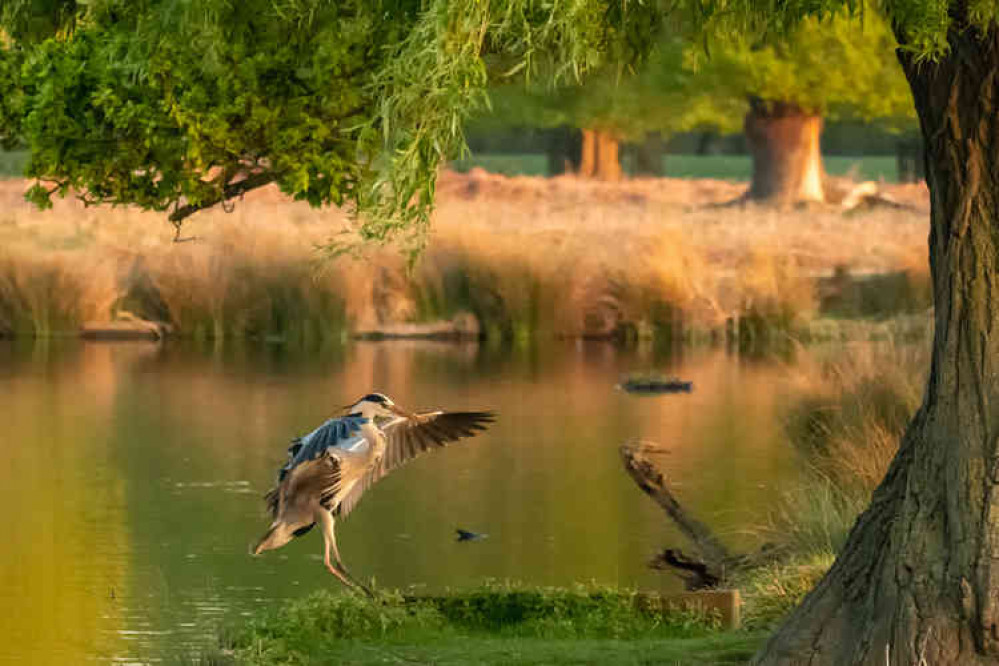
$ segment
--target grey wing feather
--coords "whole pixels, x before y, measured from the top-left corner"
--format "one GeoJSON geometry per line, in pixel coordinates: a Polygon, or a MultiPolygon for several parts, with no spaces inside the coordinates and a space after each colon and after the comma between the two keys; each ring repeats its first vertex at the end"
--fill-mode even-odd
{"type": "Polygon", "coordinates": [[[367,418],[355,416],[348,416],[328,420],[313,431],[302,437],[294,439],[288,449],[289,460],[278,471],[277,486],[265,495],[265,501],[272,516],[276,516],[279,509],[280,489],[284,481],[292,471],[304,464],[318,459],[328,453],[335,453],[334,449],[349,450],[356,450],[359,446],[366,445],[366,441],[361,432],[361,426],[368,422],[367,418]]]}
{"type": "Polygon", "coordinates": [[[341,500],[337,515],[346,516],[355,507],[361,496],[369,487],[393,470],[427,451],[443,447],[452,442],[475,435],[487,428],[495,419],[494,412],[446,412],[436,411],[416,415],[414,419],[400,419],[384,426],[382,430],[386,438],[386,449],[381,463],[353,485],[351,489],[341,500]]]}

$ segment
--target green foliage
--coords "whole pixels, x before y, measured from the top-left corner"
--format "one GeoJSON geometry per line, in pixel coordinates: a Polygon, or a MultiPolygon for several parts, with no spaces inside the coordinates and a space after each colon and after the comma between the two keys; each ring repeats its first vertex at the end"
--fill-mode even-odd
{"type": "Polygon", "coordinates": [[[730,131],[740,128],[748,99],[754,98],[771,103],[787,103],[833,120],[848,118],[868,121],[877,120],[889,127],[898,128],[912,126],[914,119],[911,97],[905,78],[895,55],[895,40],[888,23],[873,11],[859,19],[842,12],[824,19],[806,18],[779,43],[761,41],[751,35],[740,34],[708,39],[708,49],[687,49],[683,66],[697,73],[691,77],[692,109],[687,117],[689,126],[711,126],[730,131]]]}
{"type": "Polygon", "coordinates": [[[664,31],[650,55],[635,74],[609,65],[580,83],[560,87],[508,85],[494,91],[493,117],[481,119],[478,123],[547,127],[563,125],[608,130],[623,138],[637,138],[650,131],[667,133],[697,129],[712,129],[727,132],[740,131],[750,98],[796,106],[831,119],[852,118],[868,121],[876,120],[893,129],[912,126],[914,119],[910,94],[894,52],[895,40],[886,22],[872,11],[861,20],[841,12],[824,20],[805,18],[779,42],[767,42],[754,33],[727,32],[694,41],[664,31]]]}
{"type": "Polygon", "coordinates": [[[707,3],[702,0],[679,0],[672,8],[690,19],[694,32],[709,35],[753,34],[772,42],[779,42],[807,19],[825,20],[842,11],[864,19],[877,11],[888,19],[900,44],[921,59],[935,59],[949,52],[948,32],[953,29],[959,31],[972,30],[987,34],[999,18],[999,5],[992,0],[879,0],[872,2],[861,0],[741,0],[723,0],[707,3]]]}
{"type": "Polygon", "coordinates": [[[31,199],[44,206],[52,193],[75,189],[88,203],[132,203],[155,210],[205,207],[239,193],[235,185],[252,173],[276,182],[285,192],[314,203],[341,203],[356,187],[367,165],[356,157],[366,146],[359,124],[368,119],[364,113],[374,102],[366,87],[366,69],[377,64],[370,52],[370,37],[395,29],[378,21],[366,3],[325,8],[323,19],[282,31],[281,14],[269,1],[233,9],[226,3],[204,3],[214,16],[190,16],[170,3],[130,3],[119,6],[109,3],[92,3],[70,35],[31,46],[16,45],[4,53],[8,69],[22,59],[13,88],[21,94],[13,113],[22,120],[14,129],[31,153],[26,174],[51,184],[33,188],[31,199]]]}
{"type": "MultiPolygon", "coordinates": [[[[842,10],[878,26],[876,15],[854,0],[726,0],[708,3],[686,0],[673,3],[582,0],[563,5],[532,0],[353,0],[312,2],[305,0],[6,0],[0,11],[0,139],[7,148],[19,143],[31,151],[26,173],[39,181],[29,197],[43,207],[53,194],[76,193],[89,203],[132,204],[169,213],[176,223],[195,211],[237,198],[249,190],[272,181],[289,194],[314,205],[345,204],[366,213],[356,231],[362,240],[383,241],[402,234],[419,247],[432,203],[437,166],[463,152],[462,121],[486,102],[486,85],[515,75],[562,83],[609,63],[598,92],[643,60],[670,24],[669,35],[700,33],[690,44],[725,45],[735,51],[715,61],[723,68],[747,59],[770,62],[766,78],[746,76],[746,90],[732,92],[728,100],[746,92],[766,97],[792,89],[802,105],[868,117],[895,116],[895,82],[875,73],[883,53],[853,48],[852,37],[864,33],[836,16],[842,10]],[[778,55],[797,44],[822,74],[802,78],[792,56],[790,66],[778,64],[778,55]],[[838,48],[837,70],[845,72],[842,80],[829,76],[829,54],[813,48],[819,42],[838,48]]],[[[886,0],[874,6],[890,20],[905,47],[928,59],[947,52],[949,29],[988,31],[999,14],[999,5],[987,0],[966,3],[886,0]]],[[[668,125],[719,123],[711,103],[698,113],[696,100],[668,125]]],[[[577,104],[582,114],[622,117],[602,103],[611,96],[629,100],[629,94],[599,94],[577,104]]],[[[621,107],[629,117],[648,89],[640,76],[634,97],[621,107]]],[[[699,78],[703,69],[679,88],[709,89],[699,78]]],[[[658,57],[669,63],[676,43],[670,41],[658,57]]],[[[883,27],[873,44],[888,45],[890,33],[883,27]]]]}
{"type": "Polygon", "coordinates": [[[635,13],[618,11],[612,0],[585,0],[563,9],[523,0],[490,3],[405,0],[306,2],[302,0],[250,0],[236,4],[223,0],[63,1],[21,0],[5,4],[0,20],[7,37],[0,52],[0,137],[7,146],[21,142],[31,154],[26,173],[39,181],[28,197],[40,206],[48,206],[51,195],[74,192],[88,203],[132,204],[167,212],[176,223],[197,210],[237,198],[249,190],[274,181],[285,193],[314,205],[349,205],[367,214],[356,231],[362,240],[384,241],[404,231],[419,246],[432,203],[436,170],[443,159],[461,154],[463,117],[485,101],[484,91],[491,75],[485,58],[492,53],[512,71],[534,71],[544,65],[548,77],[581,75],[609,51],[624,57],[643,44],[635,13]]]}
{"type": "Polygon", "coordinates": [[[717,615],[684,608],[676,608],[664,613],[634,592],[607,588],[580,586],[571,589],[551,588],[527,588],[508,585],[493,584],[466,593],[430,598],[428,602],[453,626],[466,630],[479,631],[509,635],[550,638],[567,637],[598,637],[621,638],[652,634],[662,631],[677,633],[701,631],[720,627],[720,620],[717,615]]]}
{"type": "Polygon", "coordinates": [[[544,81],[508,83],[491,91],[492,102],[488,113],[475,117],[475,124],[486,127],[493,125],[545,127],[570,126],[610,131],[624,138],[638,138],[647,132],[658,131],[669,132],[683,129],[685,124],[689,72],[682,67],[683,43],[673,36],[663,34],[637,70],[612,64],[601,68],[581,82],[570,80],[554,87],[544,81]]]}
{"type": "Polygon", "coordinates": [[[224,637],[224,645],[243,663],[306,663],[315,657],[328,659],[353,645],[376,643],[383,646],[455,640],[471,637],[513,640],[617,639],[640,640],[711,635],[720,625],[715,615],[678,608],[664,612],[654,611],[633,592],[587,586],[570,589],[534,588],[506,585],[488,585],[480,589],[435,597],[407,598],[397,592],[379,591],[374,601],[347,594],[319,592],[254,619],[224,637]]]}

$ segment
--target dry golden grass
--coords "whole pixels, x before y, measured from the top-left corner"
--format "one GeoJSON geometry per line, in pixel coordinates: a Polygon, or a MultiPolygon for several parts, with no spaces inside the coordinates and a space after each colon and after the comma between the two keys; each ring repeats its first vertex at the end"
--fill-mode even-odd
{"type": "Polygon", "coordinates": [[[897,451],[906,427],[920,404],[928,361],[928,341],[915,345],[851,345],[839,350],[834,358],[823,362],[811,362],[806,358],[794,366],[791,379],[797,400],[788,413],[785,430],[788,438],[810,471],[806,484],[789,490],[762,530],[764,539],[774,543],[777,552],[794,559],[833,554],[842,546],[857,516],[867,505],[874,490],[883,478],[897,451]]]}
{"type": "Polygon", "coordinates": [[[852,486],[862,493],[870,493],[882,479],[898,448],[899,440],[921,401],[926,369],[930,366],[928,343],[913,345],[849,345],[833,359],[822,363],[801,363],[794,370],[800,400],[788,416],[787,429],[791,440],[808,461],[825,477],[840,486],[852,486]]]}
{"type": "MultiPolygon", "coordinates": [[[[514,338],[535,334],[600,335],[626,327],[638,332],[669,326],[719,328],[732,318],[758,318],[787,328],[814,316],[819,306],[814,280],[842,266],[853,274],[902,271],[925,276],[926,213],[890,209],[846,215],[830,208],[783,212],[760,208],[709,207],[738,196],[742,186],[714,181],[637,180],[611,185],[568,178],[509,178],[476,172],[442,175],[430,247],[411,276],[395,249],[372,248],[361,261],[344,257],[321,266],[316,248],[350,226],[348,216],[336,209],[316,211],[268,189],[248,195],[229,215],[218,209],[198,215],[185,226],[184,234],[197,240],[176,244],[164,216],[127,209],[86,209],[72,201],[59,202],[53,211],[37,212],[22,200],[23,181],[0,182],[0,297],[0,332],[31,329],[38,333],[71,329],[87,318],[111,318],[122,311],[169,320],[180,332],[208,337],[244,336],[309,337],[339,334],[347,322],[356,327],[451,316],[461,310],[472,310],[489,333],[514,338]],[[59,285],[37,296],[30,296],[45,285],[59,285]]],[[[922,207],[926,204],[925,189],[903,185],[891,192],[896,198],[922,207]]]]}

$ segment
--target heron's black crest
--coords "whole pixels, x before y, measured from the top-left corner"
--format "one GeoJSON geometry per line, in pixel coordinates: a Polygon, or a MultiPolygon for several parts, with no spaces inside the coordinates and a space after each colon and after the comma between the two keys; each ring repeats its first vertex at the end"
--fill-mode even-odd
{"type": "Polygon", "coordinates": [[[384,404],[389,400],[385,395],[378,393],[372,393],[364,396],[359,402],[375,402],[380,404],[384,404]]]}

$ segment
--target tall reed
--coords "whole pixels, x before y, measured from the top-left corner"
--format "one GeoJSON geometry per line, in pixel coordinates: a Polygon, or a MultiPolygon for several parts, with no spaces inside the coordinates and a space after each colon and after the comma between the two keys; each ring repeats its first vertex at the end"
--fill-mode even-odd
{"type": "Polygon", "coordinates": [[[897,451],[906,426],[920,404],[928,360],[928,350],[925,342],[913,345],[852,345],[831,360],[814,364],[804,364],[794,378],[800,396],[788,412],[785,424],[787,436],[808,471],[805,483],[786,492],[781,503],[770,517],[764,533],[781,552],[790,557],[812,557],[839,552],[857,516],[867,505],[871,495],[884,476],[897,451]]]}
{"type": "MultiPolygon", "coordinates": [[[[0,224],[0,333],[37,335],[72,332],[87,318],[108,319],[127,314],[169,322],[177,334],[203,338],[336,339],[353,329],[432,320],[470,311],[490,337],[519,341],[548,336],[691,337],[694,331],[728,333],[750,343],[794,331],[821,313],[824,302],[841,309],[852,300],[851,283],[831,282],[826,294],[816,281],[843,266],[843,275],[885,272],[925,273],[925,217],[906,211],[879,211],[846,217],[836,212],[776,212],[765,209],[717,209],[699,205],[737,192],[737,186],[717,183],[660,180],[636,181],[611,186],[568,179],[503,178],[481,174],[443,175],[429,248],[412,272],[393,248],[368,248],[360,259],[344,257],[324,262],[317,248],[352,225],[344,213],[335,209],[315,211],[266,189],[237,204],[234,214],[211,210],[192,219],[184,231],[194,241],[176,244],[161,216],[125,209],[85,209],[70,201],[58,202],[54,213],[35,211],[20,201],[19,181],[0,181],[0,201],[8,205],[0,224]]],[[[875,303],[889,315],[892,303],[875,303]]],[[[865,296],[863,315],[872,315],[865,296]]]]}

